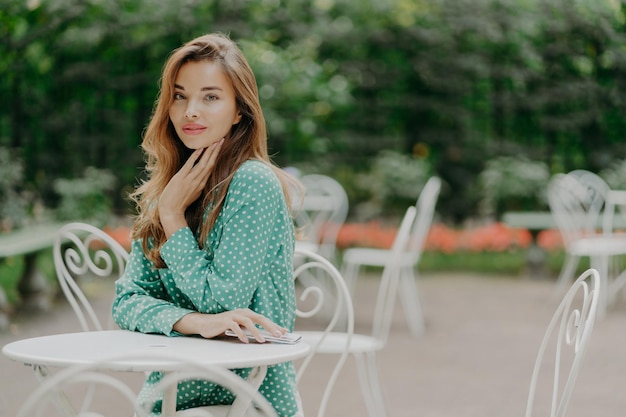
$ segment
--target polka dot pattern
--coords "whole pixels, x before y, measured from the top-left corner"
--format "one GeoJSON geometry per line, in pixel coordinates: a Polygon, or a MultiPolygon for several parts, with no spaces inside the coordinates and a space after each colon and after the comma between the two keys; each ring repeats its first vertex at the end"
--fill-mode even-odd
{"type": "MultiPolygon", "coordinates": [[[[167,267],[159,270],[145,256],[139,241],[133,242],[125,273],[116,283],[117,294],[113,307],[113,317],[120,328],[147,333],[160,333],[171,336],[181,336],[171,328],[183,316],[192,312],[218,313],[239,308],[249,308],[270,318],[282,326],[292,330],[295,318],[295,295],[292,277],[292,264],[294,244],[294,228],[282,191],[280,183],[270,167],[263,162],[250,160],[241,165],[233,177],[222,209],[204,247],[200,249],[195,235],[189,227],[176,231],[160,250],[167,267]]],[[[260,390],[275,408],[279,416],[291,417],[297,415],[298,405],[293,363],[289,362],[270,367],[260,390]]],[[[205,405],[232,403],[233,398],[229,392],[214,384],[201,381],[186,381],[179,384],[177,407],[183,409],[205,405]]],[[[154,372],[148,377],[140,394],[140,398],[155,398],[152,394],[153,387],[162,378],[162,374],[154,372]]],[[[249,368],[235,371],[242,375],[247,375],[249,368]]],[[[156,406],[156,416],[160,408],[160,400],[156,406]]]]}

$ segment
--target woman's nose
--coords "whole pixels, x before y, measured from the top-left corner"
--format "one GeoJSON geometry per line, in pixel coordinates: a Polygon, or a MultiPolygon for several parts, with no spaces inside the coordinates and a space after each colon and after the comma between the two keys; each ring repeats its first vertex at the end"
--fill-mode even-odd
{"type": "Polygon", "coordinates": [[[185,118],[190,119],[190,120],[198,117],[198,114],[195,105],[190,101],[188,105],[187,106],[185,113],[185,118]]]}

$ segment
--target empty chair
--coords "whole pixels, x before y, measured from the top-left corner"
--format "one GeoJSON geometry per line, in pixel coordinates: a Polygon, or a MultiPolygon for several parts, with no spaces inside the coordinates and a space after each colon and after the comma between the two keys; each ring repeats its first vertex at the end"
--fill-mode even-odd
{"type": "Polygon", "coordinates": [[[135,403],[137,396],[133,389],[119,379],[112,375],[99,371],[92,366],[78,366],[61,370],[41,383],[28,397],[21,406],[16,417],[51,417],[60,416],[65,417],[116,416],[122,413],[132,416],[134,411],[137,417],[149,417],[146,413],[135,409],[135,403]],[[97,397],[95,386],[103,397],[97,397]]]}
{"type": "MultiPolygon", "coordinates": [[[[103,277],[117,278],[123,273],[129,254],[118,242],[101,229],[85,223],[70,223],[63,226],[58,232],[53,248],[53,255],[55,268],[60,287],[75,313],[83,331],[94,330],[100,330],[113,327],[112,314],[107,314],[107,321],[103,322],[97,315],[86,292],[81,286],[81,282],[91,277],[103,277]]],[[[111,303],[114,295],[113,283],[111,279],[111,303]]]]}
{"type": "MultiPolygon", "coordinates": [[[[556,291],[560,294],[568,283],[573,279],[581,257],[589,257],[592,268],[597,269],[602,280],[604,289],[600,304],[600,315],[604,314],[611,294],[612,288],[609,284],[617,273],[609,271],[610,259],[616,256],[626,255],[626,236],[612,233],[607,224],[601,232],[604,220],[602,216],[609,190],[601,178],[589,172],[577,170],[572,174],[557,174],[550,180],[547,190],[549,206],[563,240],[566,253],[565,261],[558,278],[556,291]]],[[[612,221],[612,214],[606,219],[612,221]]]]}
{"type": "MultiPolygon", "coordinates": [[[[410,241],[401,249],[402,253],[398,260],[398,266],[400,270],[400,279],[402,288],[400,293],[409,329],[414,336],[420,336],[424,331],[424,320],[416,283],[415,269],[419,262],[427,236],[431,226],[436,204],[441,186],[441,180],[437,177],[431,177],[424,186],[416,202],[417,218],[411,231],[410,241]]],[[[344,251],[342,270],[351,292],[353,295],[359,272],[361,266],[385,267],[392,256],[392,250],[369,248],[350,248],[344,251]]]]}
{"type": "Polygon", "coordinates": [[[553,370],[547,372],[549,383],[549,388],[552,388],[550,417],[563,417],[566,412],[590,339],[598,311],[601,292],[604,291],[598,271],[594,269],[589,269],[579,276],[561,301],[550,322],[540,345],[531,379],[528,400],[525,417],[531,417],[533,409],[534,402],[542,371],[546,367],[553,370]],[[549,360],[546,356],[548,351],[554,356],[549,360]]]}
{"type": "MultiPolygon", "coordinates": [[[[209,366],[171,355],[163,355],[177,362],[177,370],[168,373],[155,388],[153,397],[142,403],[138,402],[137,393],[113,373],[102,371],[104,367],[97,363],[66,368],[47,378],[27,399],[19,410],[17,417],[34,417],[73,416],[80,417],[105,416],[116,417],[122,415],[141,417],[151,416],[154,405],[164,395],[175,395],[178,382],[182,380],[197,380],[210,381],[228,389],[233,393],[240,408],[235,408],[235,404],[227,406],[204,407],[179,411],[174,414],[178,417],[195,417],[242,416],[275,417],[277,414],[267,400],[258,392],[256,388],[234,373],[221,367],[209,366]],[[51,406],[55,406],[60,414],[56,414],[51,406]],[[60,397],[64,402],[59,403],[60,397]]],[[[135,356],[122,359],[136,360],[135,356]]],[[[143,355],[141,360],[151,359],[143,355]]],[[[121,358],[111,358],[117,360],[121,358]]]]}
{"type": "MultiPolygon", "coordinates": [[[[409,239],[411,230],[415,221],[417,210],[415,206],[410,206],[403,219],[390,252],[387,262],[384,268],[374,308],[374,320],[371,334],[351,334],[352,316],[348,316],[347,322],[349,327],[347,332],[307,332],[297,328],[295,332],[303,334],[303,339],[312,346],[316,354],[345,355],[347,346],[349,355],[354,358],[357,366],[359,381],[364,401],[370,417],[385,417],[387,414],[377,368],[377,353],[385,347],[392,319],[393,306],[398,289],[399,276],[401,268],[400,261],[409,239]]],[[[296,251],[296,255],[301,258],[314,258],[315,254],[302,251],[296,251]]],[[[318,290],[319,297],[326,293],[322,290],[318,290]]],[[[318,256],[318,263],[323,258],[318,256]]],[[[333,322],[338,318],[333,315],[333,322]]]]}
{"type": "Polygon", "coordinates": [[[336,242],[339,231],[347,216],[349,205],[347,194],[341,184],[329,176],[316,174],[302,176],[301,181],[304,186],[304,196],[294,198],[294,204],[297,208],[301,201],[301,206],[297,211],[296,224],[305,238],[303,247],[317,251],[333,263],[337,263],[336,242]]]}
{"type": "Polygon", "coordinates": [[[294,274],[297,294],[296,333],[303,335],[304,341],[310,344],[311,348],[310,352],[297,368],[297,381],[299,385],[318,353],[333,353],[337,355],[335,364],[324,385],[319,398],[312,399],[305,391],[301,393],[305,406],[311,407],[317,403],[317,416],[321,417],[325,415],[328,402],[333,391],[336,380],[350,352],[351,343],[354,331],[354,311],[349,292],[343,278],[335,266],[331,264],[329,260],[317,253],[306,249],[296,249],[296,260],[294,274]]]}

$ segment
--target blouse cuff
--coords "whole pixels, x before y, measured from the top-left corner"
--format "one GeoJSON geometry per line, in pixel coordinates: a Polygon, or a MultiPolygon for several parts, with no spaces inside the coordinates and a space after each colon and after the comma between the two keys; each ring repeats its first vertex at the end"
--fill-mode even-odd
{"type": "Polygon", "coordinates": [[[169,268],[179,264],[185,256],[187,254],[191,251],[198,250],[198,245],[194,236],[189,227],[185,227],[174,232],[161,248],[160,253],[161,256],[169,268]]]}

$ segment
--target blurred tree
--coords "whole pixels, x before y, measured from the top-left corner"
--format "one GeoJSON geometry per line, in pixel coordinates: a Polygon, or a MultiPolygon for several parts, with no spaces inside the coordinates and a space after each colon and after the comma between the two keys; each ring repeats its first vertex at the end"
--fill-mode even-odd
{"type": "Polygon", "coordinates": [[[269,146],[276,162],[332,175],[344,184],[354,205],[371,197],[357,186],[358,178],[375,172],[376,155],[386,148],[424,159],[446,183],[437,208],[446,219],[457,223],[479,213],[478,177],[491,157],[521,155],[547,164],[552,172],[581,168],[597,170],[626,155],[623,139],[626,86],[625,10],[623,0],[297,0],[180,0],[165,2],[154,0],[0,0],[0,146],[15,148],[25,165],[23,190],[40,191],[48,205],[57,205],[61,198],[53,189],[54,179],[80,177],[87,166],[109,170],[118,177],[115,204],[117,211],[127,210],[124,191],[135,184],[143,163],[139,145],[155,99],[161,68],[170,51],[192,37],[211,31],[226,32],[239,41],[255,70],[270,134],[269,146]]]}

